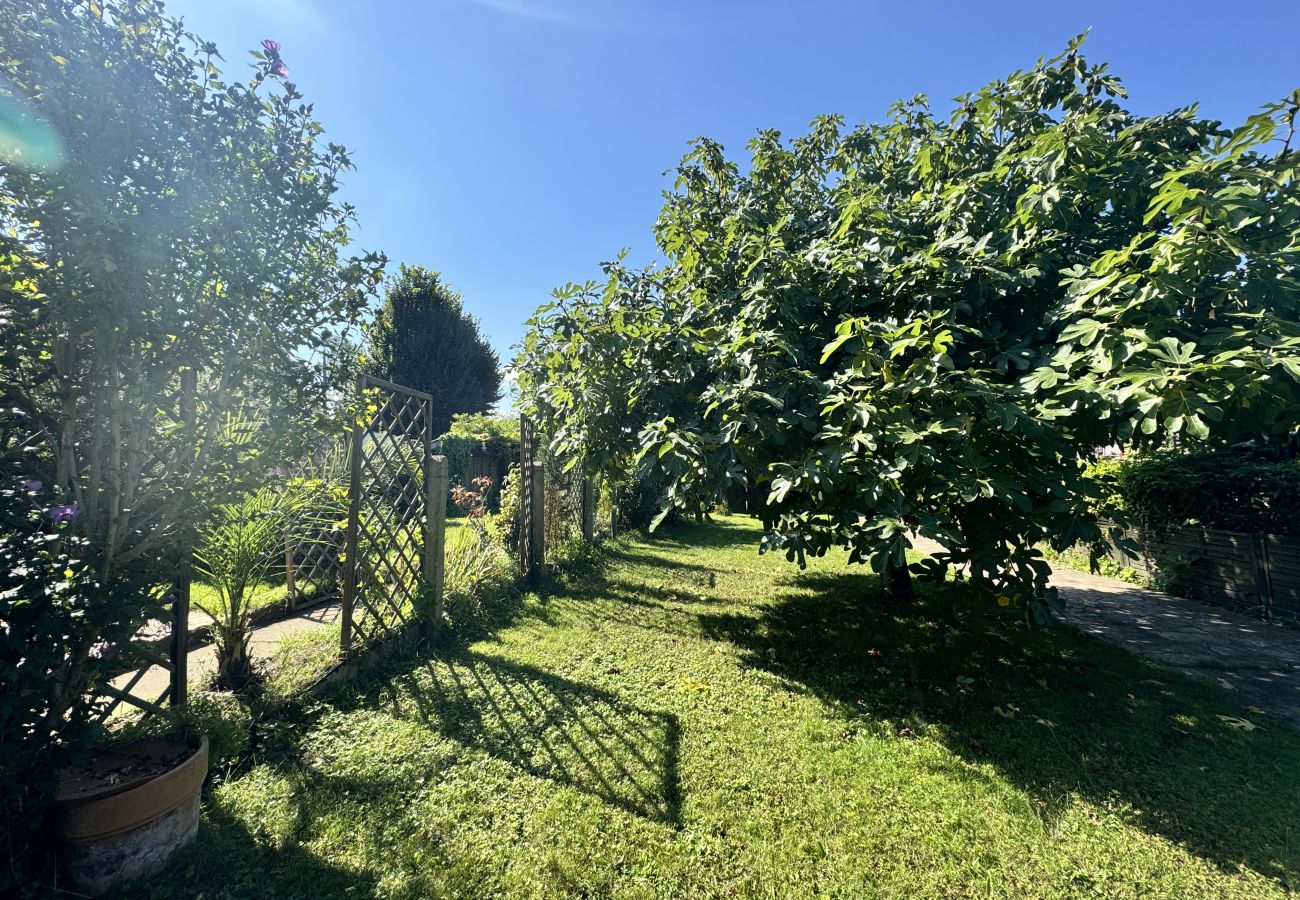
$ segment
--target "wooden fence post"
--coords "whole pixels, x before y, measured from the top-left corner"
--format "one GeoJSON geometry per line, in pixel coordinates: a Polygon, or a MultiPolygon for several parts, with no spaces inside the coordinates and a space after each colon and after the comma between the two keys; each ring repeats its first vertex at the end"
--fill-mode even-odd
{"type": "Polygon", "coordinates": [[[530,579],[536,579],[540,574],[545,561],[545,514],[544,510],[545,496],[545,478],[543,464],[535,460],[532,464],[531,489],[530,520],[527,524],[530,531],[530,556],[528,569],[530,579]]]}
{"type": "Polygon", "coordinates": [[[582,534],[585,541],[590,542],[594,540],[595,532],[595,496],[593,480],[589,477],[584,477],[582,484],[582,508],[581,512],[582,522],[582,534]]]}
{"type": "Polygon", "coordinates": [[[183,708],[187,702],[188,688],[188,652],[189,636],[188,629],[191,593],[192,571],[192,562],[188,553],[181,563],[175,588],[175,598],[172,611],[171,673],[170,702],[174,711],[183,708]]]}
{"type": "Polygon", "coordinates": [[[433,595],[434,628],[442,626],[444,609],[444,591],[446,518],[449,470],[448,457],[437,455],[429,457],[427,484],[427,505],[424,570],[426,580],[433,595]]]}
{"type": "MultiPolygon", "coordinates": [[[[353,426],[349,448],[349,513],[346,533],[344,579],[341,614],[340,647],[343,654],[349,654],[352,648],[354,607],[358,588],[358,560],[361,468],[365,428],[359,417],[353,426]]],[[[357,398],[364,404],[366,376],[362,375],[357,378],[357,398]]]]}
{"type": "Polygon", "coordinates": [[[291,529],[286,527],[284,534],[284,547],[286,595],[290,612],[297,612],[297,603],[295,579],[295,565],[291,529]]]}
{"type": "MultiPolygon", "coordinates": [[[[173,711],[186,706],[188,694],[188,670],[189,620],[193,563],[193,547],[187,547],[180,561],[175,588],[175,598],[172,611],[171,671],[170,700],[173,711]]],[[[181,390],[180,401],[181,417],[188,434],[193,435],[196,421],[197,372],[191,366],[181,374],[181,390]]]]}
{"type": "Polygon", "coordinates": [[[617,487],[611,483],[610,538],[617,538],[619,521],[619,512],[618,503],[619,495],[617,487]]]}

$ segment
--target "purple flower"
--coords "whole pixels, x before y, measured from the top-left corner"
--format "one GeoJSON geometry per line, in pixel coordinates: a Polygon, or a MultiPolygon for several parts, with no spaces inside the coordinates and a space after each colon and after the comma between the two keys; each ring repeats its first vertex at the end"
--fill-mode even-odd
{"type": "Polygon", "coordinates": [[[270,71],[274,75],[281,78],[287,78],[289,74],[289,71],[286,65],[281,61],[273,61],[270,71]]]}
{"type": "Polygon", "coordinates": [[[37,492],[43,489],[44,485],[42,481],[34,479],[28,479],[21,482],[21,489],[26,492],[31,493],[37,492]]]}
{"type": "Polygon", "coordinates": [[[55,524],[66,524],[76,518],[80,511],[78,502],[74,502],[67,505],[55,506],[49,507],[46,511],[47,514],[55,524]]]}
{"type": "Polygon", "coordinates": [[[266,39],[262,41],[263,48],[269,53],[278,56],[281,46],[279,42],[271,39],[266,39]]]}
{"type": "Polygon", "coordinates": [[[91,646],[88,654],[90,658],[101,660],[109,658],[115,652],[115,648],[107,641],[99,640],[91,646]]]}

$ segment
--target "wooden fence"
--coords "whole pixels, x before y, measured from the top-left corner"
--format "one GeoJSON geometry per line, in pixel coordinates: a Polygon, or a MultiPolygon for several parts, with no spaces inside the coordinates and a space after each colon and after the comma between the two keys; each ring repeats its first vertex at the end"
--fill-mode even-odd
{"type": "MultiPolygon", "coordinates": [[[[285,533],[283,553],[288,600],[283,610],[292,613],[307,605],[334,603],[341,605],[341,655],[353,655],[365,645],[393,635],[418,618],[421,607],[417,597],[426,591],[434,621],[441,620],[445,559],[447,460],[432,452],[428,395],[368,376],[360,377],[357,393],[368,400],[367,415],[357,420],[347,440],[282,475],[299,483],[319,484],[325,500],[340,471],[347,471],[347,527],[342,530],[292,524],[285,533]]],[[[101,721],[124,705],[151,715],[185,704],[189,647],[191,566],[186,563],[169,597],[171,623],[153,623],[111,650],[114,662],[94,689],[101,721]]],[[[524,474],[519,515],[519,575],[526,580],[538,579],[548,560],[547,550],[571,539],[595,540],[597,491],[589,478],[558,476],[549,487],[531,421],[524,419],[519,463],[524,474]]],[[[616,509],[611,515],[610,532],[616,527],[616,509]]]]}
{"type": "Polygon", "coordinates": [[[1300,618],[1300,537],[1268,534],[1255,534],[1197,527],[1181,527],[1162,531],[1141,529],[1126,530],[1125,535],[1139,547],[1134,551],[1111,544],[1108,556],[1117,563],[1134,569],[1172,592],[1232,606],[1272,618],[1291,619],[1300,618]]]}

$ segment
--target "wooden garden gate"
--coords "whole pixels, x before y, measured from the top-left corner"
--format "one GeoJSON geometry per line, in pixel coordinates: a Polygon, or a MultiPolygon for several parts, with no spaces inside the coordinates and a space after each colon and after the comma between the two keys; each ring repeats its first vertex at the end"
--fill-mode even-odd
{"type": "Polygon", "coordinates": [[[442,565],[447,483],[446,459],[432,454],[431,398],[428,394],[364,374],[358,379],[359,413],[349,440],[349,506],[344,566],[341,647],[347,653],[358,644],[390,636],[422,613],[432,612],[436,622],[441,619],[442,565]]]}

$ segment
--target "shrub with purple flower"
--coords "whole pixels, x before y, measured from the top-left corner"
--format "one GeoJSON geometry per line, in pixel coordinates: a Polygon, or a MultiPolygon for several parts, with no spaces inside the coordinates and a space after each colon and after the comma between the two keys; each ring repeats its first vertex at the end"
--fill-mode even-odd
{"type": "Polygon", "coordinates": [[[69,523],[75,519],[80,511],[79,503],[75,502],[65,505],[57,505],[47,508],[46,512],[55,525],[60,525],[69,523]]]}
{"type": "Polygon", "coordinates": [[[268,69],[271,74],[283,79],[288,77],[289,71],[280,54],[281,46],[279,42],[271,39],[262,40],[262,46],[268,56],[268,69]]]}

